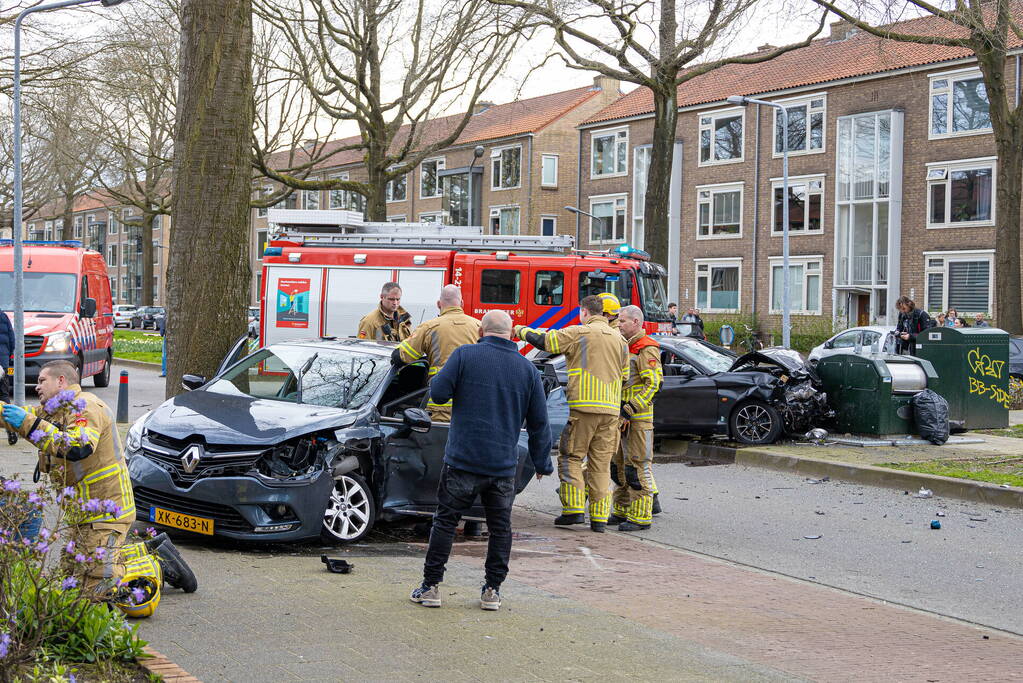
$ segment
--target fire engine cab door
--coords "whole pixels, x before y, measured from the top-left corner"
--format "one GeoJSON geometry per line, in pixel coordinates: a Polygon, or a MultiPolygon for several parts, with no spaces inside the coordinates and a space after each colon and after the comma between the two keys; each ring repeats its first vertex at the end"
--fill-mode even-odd
{"type": "Polygon", "coordinates": [[[264,331],[263,345],[294,339],[308,339],[320,336],[320,310],[323,269],[310,267],[268,266],[266,270],[266,291],[264,331]]]}

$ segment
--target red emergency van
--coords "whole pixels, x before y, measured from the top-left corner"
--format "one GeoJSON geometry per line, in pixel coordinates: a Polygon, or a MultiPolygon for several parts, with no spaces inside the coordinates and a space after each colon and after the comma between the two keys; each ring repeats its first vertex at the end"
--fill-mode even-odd
{"type": "Polygon", "coordinates": [[[612,291],[624,305],[634,304],[643,308],[650,333],[671,333],[666,297],[666,271],[640,251],[621,245],[604,253],[570,251],[570,238],[527,236],[445,235],[441,228],[437,234],[402,232],[378,234],[344,234],[285,232],[269,242],[263,257],[261,335],[262,344],[307,336],[355,336],[359,320],[378,303],[381,285],[392,280],[402,285],[402,304],[416,325],[437,315],[436,303],[441,286],[452,283],[462,287],[464,311],[477,318],[494,308],[508,311],[515,323],[554,330],[578,322],[578,302],[587,295],[612,291]]]}
{"type": "MultiPolygon", "coordinates": [[[[101,253],[86,249],[78,241],[25,241],[23,245],[25,352],[25,383],[35,383],[42,365],[53,360],[66,360],[77,366],[83,378],[91,376],[96,387],[107,387],[110,380],[114,328],[110,284],[107,268],[101,253]]],[[[0,309],[10,315],[13,310],[13,245],[11,240],[0,240],[0,309]]]]}

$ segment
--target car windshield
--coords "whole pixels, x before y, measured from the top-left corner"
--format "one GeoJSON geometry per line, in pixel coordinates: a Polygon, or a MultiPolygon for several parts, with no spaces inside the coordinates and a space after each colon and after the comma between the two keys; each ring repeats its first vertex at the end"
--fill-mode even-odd
{"type": "MultiPolygon", "coordinates": [[[[24,272],[24,310],[28,311],[69,313],[74,311],[77,292],[77,275],[68,273],[24,272]]],[[[0,272],[0,310],[14,310],[13,291],[13,272],[0,272]]]]}
{"type": "Polygon", "coordinates": [[[145,313],[152,314],[164,313],[164,307],[148,307],[145,309],[145,313]]]}
{"type": "Polygon", "coordinates": [[[665,281],[665,277],[657,275],[646,275],[641,273],[638,279],[642,301],[642,308],[647,321],[670,321],[670,317],[667,311],[667,299],[665,281]]]}
{"type": "Polygon", "coordinates": [[[228,370],[214,381],[206,390],[216,393],[298,403],[298,385],[297,376],[304,368],[301,402],[313,405],[354,409],[365,404],[388,374],[390,363],[388,358],[355,351],[290,345],[275,345],[263,349],[228,370]]]}
{"type": "Polygon", "coordinates": [[[691,361],[706,369],[709,373],[725,372],[730,369],[735,359],[718,352],[700,343],[689,343],[682,346],[682,353],[691,361]]]}

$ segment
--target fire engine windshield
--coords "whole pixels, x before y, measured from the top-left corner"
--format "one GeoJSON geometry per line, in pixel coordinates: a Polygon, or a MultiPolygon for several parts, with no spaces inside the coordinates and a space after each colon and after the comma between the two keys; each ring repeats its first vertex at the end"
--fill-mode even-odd
{"type": "MultiPolygon", "coordinates": [[[[24,310],[35,312],[47,312],[70,313],[74,311],[77,296],[77,275],[69,273],[24,272],[24,310]]],[[[10,311],[14,310],[14,280],[12,272],[0,272],[0,309],[10,311]]]]}
{"type": "Polygon", "coordinates": [[[665,322],[670,321],[670,317],[667,311],[667,300],[665,280],[665,276],[640,274],[638,281],[641,294],[642,306],[646,320],[654,322],[660,321],[665,322]]]}

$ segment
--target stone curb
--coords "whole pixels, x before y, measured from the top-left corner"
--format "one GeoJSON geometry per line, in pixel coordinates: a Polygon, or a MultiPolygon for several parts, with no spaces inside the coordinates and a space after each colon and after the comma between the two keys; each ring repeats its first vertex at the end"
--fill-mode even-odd
{"type": "Polygon", "coordinates": [[[201,681],[187,672],[154,649],[148,646],[143,649],[151,657],[139,660],[139,664],[148,671],[159,676],[164,683],[201,683],[201,681]]]}
{"type": "Polygon", "coordinates": [[[128,359],[125,359],[114,357],[113,362],[112,370],[116,371],[118,366],[125,366],[137,368],[152,369],[159,369],[161,364],[128,359]]]}
{"type": "Polygon", "coordinates": [[[751,448],[736,449],[735,464],[759,467],[819,478],[826,476],[836,479],[869,485],[910,491],[914,493],[920,488],[930,489],[935,495],[958,498],[998,506],[1023,508],[1023,487],[1003,487],[991,483],[951,478],[923,473],[918,473],[867,465],[816,459],[777,453],[751,448]]]}

